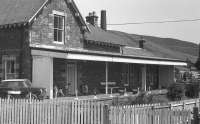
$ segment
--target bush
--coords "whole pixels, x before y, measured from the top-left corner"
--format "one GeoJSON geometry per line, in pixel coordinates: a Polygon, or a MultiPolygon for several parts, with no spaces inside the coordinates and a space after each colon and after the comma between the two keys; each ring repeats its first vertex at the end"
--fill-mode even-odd
{"type": "Polygon", "coordinates": [[[187,85],[186,83],[185,90],[186,88],[185,95],[188,97],[193,98],[197,98],[199,95],[198,96],[199,92],[199,83],[188,83],[187,85]]]}
{"type": "Polygon", "coordinates": [[[167,103],[168,101],[168,99],[166,97],[166,95],[161,94],[163,95],[157,94],[158,95],[153,94],[149,94],[146,92],[142,92],[134,99],[136,100],[133,100],[132,104],[147,104],[162,103],[167,103]]]}
{"type": "Polygon", "coordinates": [[[171,85],[168,87],[168,93],[167,94],[168,98],[170,98],[172,100],[181,100],[185,95],[185,88],[184,84],[175,84],[175,83],[171,85]]]}
{"type": "Polygon", "coordinates": [[[133,104],[148,104],[149,102],[150,100],[151,102],[152,96],[153,95],[148,95],[147,92],[140,92],[139,94],[132,103],[133,104]]]}

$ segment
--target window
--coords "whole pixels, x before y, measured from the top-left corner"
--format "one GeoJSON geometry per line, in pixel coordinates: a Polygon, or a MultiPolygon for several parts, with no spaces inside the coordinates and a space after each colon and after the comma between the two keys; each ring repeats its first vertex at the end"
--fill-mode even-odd
{"type": "Polygon", "coordinates": [[[3,65],[4,75],[4,79],[10,79],[17,78],[16,69],[16,57],[14,57],[4,56],[3,59],[3,65]]]}
{"type": "Polygon", "coordinates": [[[64,21],[64,16],[56,14],[54,14],[54,42],[59,43],[64,43],[64,24],[65,26],[64,21]]]}
{"type": "Polygon", "coordinates": [[[148,65],[147,68],[147,76],[146,81],[147,85],[146,83],[147,88],[154,89],[160,88],[159,87],[159,83],[158,85],[159,81],[159,77],[158,66],[152,65],[148,65]]]}

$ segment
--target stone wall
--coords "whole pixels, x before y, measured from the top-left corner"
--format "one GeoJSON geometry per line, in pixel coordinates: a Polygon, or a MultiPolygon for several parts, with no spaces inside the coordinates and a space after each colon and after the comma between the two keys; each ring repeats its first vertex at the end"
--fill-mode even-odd
{"type": "Polygon", "coordinates": [[[83,38],[82,32],[81,32],[79,23],[78,23],[76,18],[70,6],[64,1],[66,0],[52,0],[46,5],[48,6],[45,6],[32,25],[31,34],[31,44],[34,45],[34,44],[41,45],[41,44],[44,45],[54,46],[55,48],[58,47],[64,50],[64,49],[69,48],[83,48],[83,44],[81,39],[83,38]],[[54,43],[54,33],[53,29],[54,25],[54,19],[53,10],[54,10],[65,13],[64,14],[65,20],[65,31],[64,44],[58,44],[54,43]]]}
{"type": "Polygon", "coordinates": [[[21,49],[20,68],[21,69],[20,72],[20,78],[26,78],[32,81],[32,59],[31,50],[29,46],[30,45],[30,41],[29,38],[30,40],[29,29],[27,28],[26,27],[23,31],[23,36],[21,49]]]}
{"type": "Polygon", "coordinates": [[[27,29],[24,28],[26,27],[14,27],[16,28],[11,27],[13,28],[8,28],[0,29],[0,79],[4,79],[3,69],[3,65],[2,56],[15,56],[16,58],[16,65],[17,69],[16,71],[19,75],[15,78],[27,78],[31,80],[31,65],[32,67],[31,61],[31,57],[29,45],[29,34],[27,29]]]}

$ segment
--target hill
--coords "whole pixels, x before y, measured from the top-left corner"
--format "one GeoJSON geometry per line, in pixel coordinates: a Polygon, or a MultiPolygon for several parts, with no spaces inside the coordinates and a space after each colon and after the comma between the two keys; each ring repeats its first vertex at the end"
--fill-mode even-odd
{"type": "Polygon", "coordinates": [[[138,47],[138,40],[142,37],[146,40],[145,44],[145,48],[154,54],[160,57],[171,58],[177,59],[184,60],[184,61],[188,59],[194,63],[196,62],[198,55],[198,45],[194,43],[180,40],[176,39],[168,38],[163,38],[151,36],[146,36],[134,34],[130,34],[118,31],[108,31],[119,36],[123,37],[124,41],[126,41],[128,45],[134,47],[138,47]]]}

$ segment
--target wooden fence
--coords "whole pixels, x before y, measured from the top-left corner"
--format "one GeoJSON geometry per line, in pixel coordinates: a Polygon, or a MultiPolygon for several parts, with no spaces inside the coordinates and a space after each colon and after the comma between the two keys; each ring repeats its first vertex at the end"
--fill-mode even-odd
{"type": "Polygon", "coordinates": [[[148,109],[146,108],[162,109],[178,110],[188,110],[192,111],[193,109],[193,107],[197,107],[200,108],[200,99],[198,98],[196,99],[184,100],[171,102],[162,104],[143,104],[131,105],[135,108],[144,108],[148,109]]]}
{"type": "Polygon", "coordinates": [[[194,106],[199,106],[199,99],[195,99],[191,100],[170,103],[166,105],[155,104],[145,105],[118,106],[108,106],[102,101],[97,99],[83,100],[78,99],[78,100],[61,99],[47,100],[40,101],[36,100],[30,100],[32,101],[27,100],[7,99],[0,99],[0,124],[146,124],[144,123],[153,124],[183,124],[186,122],[190,124],[192,115],[191,112],[194,106]]]}
{"type": "Polygon", "coordinates": [[[152,109],[136,108],[132,106],[125,106],[121,107],[117,106],[119,107],[111,107],[110,114],[110,124],[191,124],[191,112],[189,111],[183,110],[179,111],[175,111],[167,109],[152,109]]]}
{"type": "Polygon", "coordinates": [[[185,100],[173,102],[171,102],[163,104],[143,104],[139,105],[119,106],[112,106],[110,109],[110,113],[109,117],[110,121],[110,124],[190,124],[191,122],[192,116],[194,116],[192,113],[194,107],[200,107],[200,99],[192,99],[188,100],[185,100]]]}
{"type": "Polygon", "coordinates": [[[61,101],[51,100],[39,101],[35,100],[31,101],[25,100],[6,100],[2,99],[4,100],[0,100],[0,124],[104,124],[105,122],[106,114],[104,114],[105,105],[101,102],[91,101],[77,101],[79,100],[73,101],[61,101]]]}

